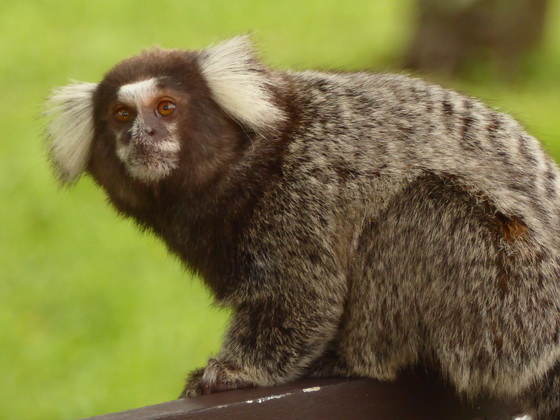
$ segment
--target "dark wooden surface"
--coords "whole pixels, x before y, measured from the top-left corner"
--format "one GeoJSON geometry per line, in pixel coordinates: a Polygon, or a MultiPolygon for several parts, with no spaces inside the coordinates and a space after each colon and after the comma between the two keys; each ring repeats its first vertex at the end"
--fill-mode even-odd
{"type": "Polygon", "coordinates": [[[178,400],[117,413],[93,417],[90,419],[101,420],[148,420],[163,419],[167,420],[192,419],[234,420],[239,419],[351,419],[416,420],[420,419],[445,420],[513,419],[518,413],[502,404],[487,400],[478,400],[470,402],[463,398],[457,397],[452,389],[446,386],[437,377],[419,373],[404,375],[398,382],[388,383],[365,379],[306,379],[296,383],[267,388],[239,390],[224,392],[186,400],[178,400]]]}

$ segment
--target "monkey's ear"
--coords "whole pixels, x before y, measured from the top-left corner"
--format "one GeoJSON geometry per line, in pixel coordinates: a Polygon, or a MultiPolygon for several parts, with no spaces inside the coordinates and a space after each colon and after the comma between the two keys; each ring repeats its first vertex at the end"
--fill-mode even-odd
{"type": "Polygon", "coordinates": [[[49,150],[50,159],[62,183],[66,184],[74,182],[78,179],[86,167],[89,156],[94,133],[93,114],[93,96],[98,84],[74,82],[72,84],[54,89],[46,104],[46,114],[50,119],[47,126],[46,133],[47,139],[50,143],[49,150]]]}
{"type": "Polygon", "coordinates": [[[286,116],[275,100],[272,89],[274,85],[268,70],[256,56],[252,43],[248,35],[242,35],[221,43],[202,52],[199,58],[199,64],[203,75],[211,91],[214,100],[230,115],[241,123],[253,129],[258,132],[272,128],[286,116]]]}

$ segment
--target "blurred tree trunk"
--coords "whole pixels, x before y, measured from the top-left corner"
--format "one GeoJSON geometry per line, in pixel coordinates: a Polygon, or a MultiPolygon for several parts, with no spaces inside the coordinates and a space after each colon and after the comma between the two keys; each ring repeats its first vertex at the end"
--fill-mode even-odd
{"type": "Polygon", "coordinates": [[[418,0],[418,26],[409,50],[405,57],[406,66],[417,71],[437,73],[447,76],[456,76],[461,74],[471,62],[489,61],[507,75],[515,75],[521,70],[522,60],[526,53],[537,45],[542,37],[546,13],[549,1],[545,0],[418,0]]]}

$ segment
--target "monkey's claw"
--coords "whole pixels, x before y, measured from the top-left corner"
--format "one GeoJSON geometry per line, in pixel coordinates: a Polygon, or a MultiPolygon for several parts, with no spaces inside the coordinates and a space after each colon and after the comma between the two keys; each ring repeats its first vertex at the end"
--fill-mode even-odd
{"type": "Polygon", "coordinates": [[[230,390],[237,389],[254,387],[254,384],[241,378],[241,372],[230,366],[213,358],[212,358],[205,369],[199,369],[191,373],[188,378],[184,389],[179,398],[188,398],[230,390]]]}

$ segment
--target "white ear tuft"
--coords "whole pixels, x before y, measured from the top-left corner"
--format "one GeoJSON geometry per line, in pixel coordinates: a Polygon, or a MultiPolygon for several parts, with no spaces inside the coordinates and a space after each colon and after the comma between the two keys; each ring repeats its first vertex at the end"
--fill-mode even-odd
{"type": "Polygon", "coordinates": [[[200,68],[212,93],[214,99],[227,113],[240,122],[257,131],[265,130],[274,126],[285,117],[283,112],[274,101],[273,94],[271,90],[272,84],[267,70],[256,57],[251,40],[246,34],[229,40],[203,51],[199,59],[200,68]]]}
{"type": "Polygon", "coordinates": [[[72,183],[78,179],[86,167],[90,152],[94,129],[93,120],[93,96],[98,84],[77,82],[55,89],[46,103],[46,115],[51,118],[47,126],[47,137],[50,142],[50,157],[58,173],[60,180],[64,183],[72,183]]]}

